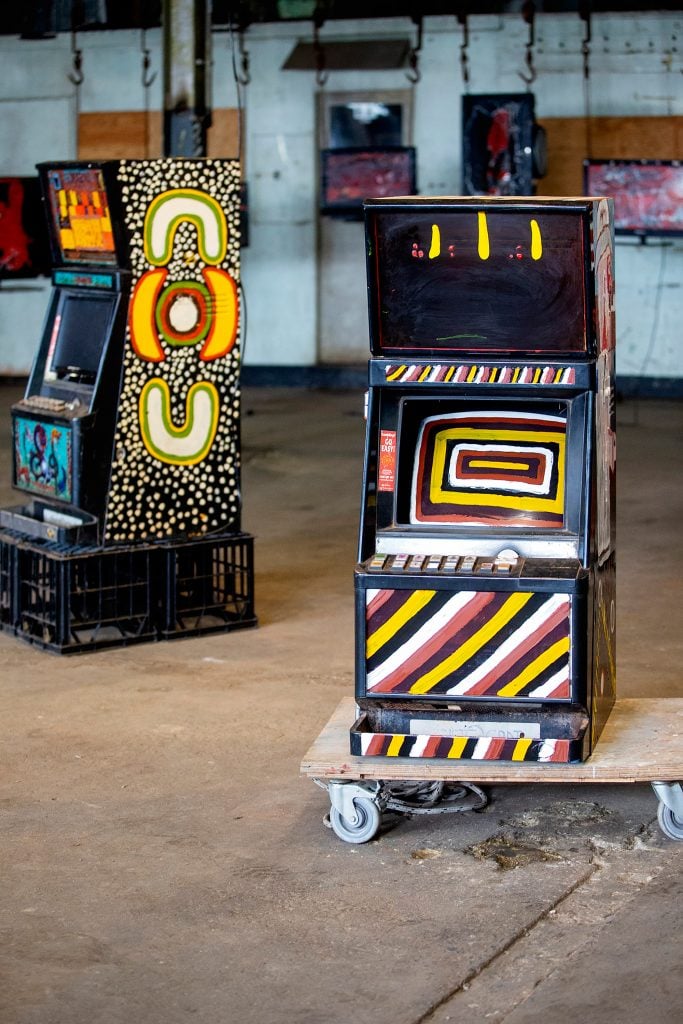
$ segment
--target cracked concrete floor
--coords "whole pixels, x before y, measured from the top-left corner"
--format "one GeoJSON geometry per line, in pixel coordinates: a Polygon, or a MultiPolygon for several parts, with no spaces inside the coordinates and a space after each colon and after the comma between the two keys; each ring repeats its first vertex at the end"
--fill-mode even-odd
{"type": "MultiPolygon", "coordinates": [[[[64,658],[43,653],[0,634],[2,716],[0,1014],[3,1024],[217,1024],[436,1024],[490,1020],[527,1024],[546,1019],[669,1024],[680,1015],[681,849],[656,828],[656,801],[649,786],[498,786],[484,813],[398,821],[365,847],[345,846],[322,824],[327,796],[298,774],[302,756],[353,681],[353,577],[363,438],[362,393],[249,390],[244,399],[244,523],[256,536],[258,629],[64,658]]],[[[619,695],[681,696],[683,559],[679,535],[683,501],[680,448],[683,407],[675,403],[619,405],[619,695]]],[[[9,487],[9,446],[0,451],[0,503],[17,503],[9,487]]],[[[18,391],[5,387],[0,395],[3,423],[18,391]]]]}

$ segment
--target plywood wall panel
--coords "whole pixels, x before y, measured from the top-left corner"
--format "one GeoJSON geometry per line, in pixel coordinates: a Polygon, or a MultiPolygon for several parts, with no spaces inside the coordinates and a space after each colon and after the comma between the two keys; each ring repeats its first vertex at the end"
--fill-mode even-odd
{"type": "Polygon", "coordinates": [[[583,159],[590,157],[597,159],[683,159],[683,117],[670,117],[543,118],[542,124],[546,130],[548,146],[548,174],[539,183],[537,192],[544,195],[580,195],[583,191],[583,159]]]}
{"type": "MultiPolygon", "coordinates": [[[[162,116],[160,112],[128,111],[80,113],[78,124],[78,159],[91,160],[132,158],[154,158],[162,155],[162,116]]],[[[208,156],[233,158],[239,155],[239,110],[232,108],[213,110],[212,125],[208,131],[207,142],[208,156]]]]}

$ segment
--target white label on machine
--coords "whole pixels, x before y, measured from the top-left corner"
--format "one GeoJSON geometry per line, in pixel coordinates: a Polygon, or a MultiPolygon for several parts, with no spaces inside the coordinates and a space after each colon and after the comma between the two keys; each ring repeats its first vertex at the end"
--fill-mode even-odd
{"type": "Polygon", "coordinates": [[[500,722],[478,721],[450,721],[423,719],[412,719],[410,723],[410,735],[418,735],[425,734],[449,737],[496,738],[514,739],[525,738],[540,739],[540,723],[528,722],[521,723],[505,721],[500,722]]]}

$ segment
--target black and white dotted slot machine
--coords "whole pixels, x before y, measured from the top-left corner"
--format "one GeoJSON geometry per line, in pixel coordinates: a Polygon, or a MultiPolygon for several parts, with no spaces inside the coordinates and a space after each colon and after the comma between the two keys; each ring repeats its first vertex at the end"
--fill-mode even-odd
{"type": "MultiPolygon", "coordinates": [[[[222,564],[220,591],[230,592],[236,571],[251,581],[251,539],[241,533],[239,339],[239,226],[240,178],[237,160],[163,159],[49,164],[38,166],[53,253],[52,292],[43,332],[24,398],[12,408],[13,484],[28,501],[24,506],[0,510],[0,525],[13,536],[27,536],[44,545],[29,568],[17,570],[18,609],[7,617],[31,635],[26,606],[35,607],[38,596],[31,582],[41,566],[52,582],[43,589],[55,595],[65,574],[71,580],[86,563],[91,574],[107,566],[107,590],[121,589],[122,569],[105,553],[128,547],[166,545],[174,557],[167,589],[174,605],[179,594],[201,589],[200,578],[215,590],[216,558],[232,560],[237,536],[243,537],[236,568],[222,564]],[[78,550],[81,563],[57,574],[53,564],[78,550]],[[176,587],[178,559],[188,568],[176,587]],[[212,542],[214,547],[191,548],[201,541],[212,542]]],[[[146,564],[130,577],[143,586],[151,609],[168,599],[153,588],[161,566],[146,564]]],[[[65,604],[63,638],[74,632],[69,585],[65,584],[65,604]]],[[[10,552],[8,562],[21,563],[24,554],[10,552]]]]}
{"type": "Polygon", "coordinates": [[[613,241],[611,202],[605,199],[411,198],[372,200],[365,203],[371,358],[359,552],[356,570],[356,721],[351,730],[351,751],[360,756],[566,762],[585,760],[597,741],[615,698],[615,463],[613,241]]]}

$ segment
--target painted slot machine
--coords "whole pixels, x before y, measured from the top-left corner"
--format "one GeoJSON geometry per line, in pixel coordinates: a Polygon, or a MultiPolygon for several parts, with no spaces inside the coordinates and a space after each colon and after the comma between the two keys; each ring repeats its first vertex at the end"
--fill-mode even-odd
{"type": "Polygon", "coordinates": [[[367,756],[565,762],[585,760],[596,743],[615,698],[615,572],[614,535],[615,461],[613,254],[611,203],[605,199],[410,199],[369,200],[365,206],[371,350],[366,446],[356,587],[356,700],[360,715],[351,730],[351,753],[367,756]]]}
{"type": "MultiPolygon", "coordinates": [[[[171,576],[149,602],[176,608],[180,593],[202,591],[201,581],[220,575],[229,591],[230,566],[216,566],[236,545],[217,547],[217,538],[242,538],[239,556],[243,602],[249,607],[252,582],[250,537],[241,533],[239,344],[239,172],[237,160],[161,160],[48,163],[38,166],[53,255],[52,291],[44,328],[24,398],[12,408],[13,485],[28,500],[24,506],[0,510],[0,525],[12,535],[29,537],[42,544],[43,563],[78,549],[84,560],[93,553],[141,547],[163,551],[170,568],[155,564],[141,570],[151,588],[151,577],[171,576]]],[[[168,613],[162,633],[175,635],[168,613]]],[[[19,589],[31,586],[20,569],[19,589]]],[[[202,609],[206,597],[191,601],[202,609]]]]}

